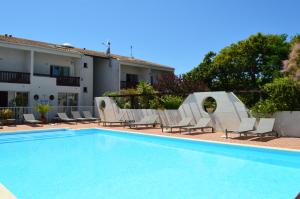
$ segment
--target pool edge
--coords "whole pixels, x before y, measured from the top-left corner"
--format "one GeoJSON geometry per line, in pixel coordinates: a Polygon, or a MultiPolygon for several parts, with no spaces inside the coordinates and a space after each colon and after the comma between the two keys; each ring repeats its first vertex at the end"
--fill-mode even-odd
{"type": "Polygon", "coordinates": [[[218,141],[207,140],[201,139],[188,138],[182,137],[177,137],[170,135],[160,135],[156,134],[144,133],[132,131],[124,130],[107,129],[103,128],[96,127],[92,128],[88,128],[74,129],[75,130],[94,129],[109,131],[122,132],[124,132],[134,134],[138,134],[142,135],[159,137],[170,138],[174,139],[185,140],[201,142],[211,143],[229,145],[234,146],[249,147],[254,148],[269,149],[282,151],[295,152],[299,152],[300,154],[300,149],[290,149],[278,147],[263,146],[255,145],[244,144],[234,143],[229,143],[218,141]]]}

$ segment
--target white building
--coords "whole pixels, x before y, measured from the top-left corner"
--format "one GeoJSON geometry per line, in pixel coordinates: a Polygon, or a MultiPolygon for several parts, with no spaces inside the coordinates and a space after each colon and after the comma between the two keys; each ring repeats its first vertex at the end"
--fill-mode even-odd
{"type": "Polygon", "coordinates": [[[107,55],[101,52],[78,48],[66,44],[64,45],[53,44],[14,37],[10,35],[0,35],[0,107],[15,106],[28,106],[33,107],[38,103],[44,102],[49,103],[54,106],[93,106],[93,97],[100,96],[107,91],[118,91],[123,88],[135,86],[137,82],[145,80],[154,84],[161,74],[174,72],[173,68],[133,58],[116,55],[107,55]]]}

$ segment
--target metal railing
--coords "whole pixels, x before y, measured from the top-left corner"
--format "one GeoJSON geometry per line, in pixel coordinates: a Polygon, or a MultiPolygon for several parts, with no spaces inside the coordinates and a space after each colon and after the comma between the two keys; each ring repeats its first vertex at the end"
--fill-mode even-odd
{"type": "Polygon", "coordinates": [[[0,82],[15,83],[17,83],[30,84],[30,73],[18,72],[4,71],[0,71],[0,82]]]}
{"type": "Polygon", "coordinates": [[[66,76],[53,76],[49,74],[46,74],[34,73],[34,76],[48,77],[52,78],[56,78],[56,85],[61,86],[70,86],[79,87],[80,85],[80,77],[66,76]]]}
{"type": "Polygon", "coordinates": [[[71,77],[63,76],[60,76],[56,77],[56,84],[60,86],[72,86],[79,87],[80,85],[80,77],[71,77]]]}
{"type": "MultiPolygon", "coordinates": [[[[46,115],[47,121],[50,122],[55,118],[58,112],[62,112],[66,113],[69,117],[72,117],[71,112],[72,111],[79,111],[81,114],[83,110],[84,111],[90,111],[93,116],[97,116],[95,114],[95,107],[93,106],[51,106],[50,110],[49,111],[46,115]]],[[[10,118],[6,118],[9,119],[15,119],[17,123],[22,123],[23,121],[23,114],[32,113],[38,120],[40,117],[40,115],[37,110],[36,107],[0,107],[0,120],[2,120],[4,119],[2,115],[3,111],[9,109],[11,112],[12,113],[10,118]]]]}

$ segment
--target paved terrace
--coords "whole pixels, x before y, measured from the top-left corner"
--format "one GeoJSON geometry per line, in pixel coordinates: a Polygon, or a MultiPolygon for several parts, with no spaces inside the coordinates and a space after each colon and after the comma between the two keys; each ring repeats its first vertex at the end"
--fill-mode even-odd
{"type": "Polygon", "coordinates": [[[173,137],[180,137],[201,140],[215,141],[227,143],[232,143],[249,145],[260,146],[272,147],[288,149],[293,149],[300,150],[300,138],[284,137],[277,138],[275,137],[265,137],[261,139],[257,137],[240,137],[234,134],[230,134],[231,138],[227,139],[223,138],[224,134],[220,132],[212,133],[208,132],[206,133],[202,133],[198,131],[190,135],[184,135],[184,133],[180,134],[179,132],[167,133],[162,133],[160,128],[149,128],[131,129],[127,127],[117,126],[110,126],[104,127],[96,123],[80,123],[74,124],[59,123],[55,124],[48,124],[41,126],[20,125],[12,126],[4,126],[3,129],[0,129],[0,136],[2,132],[13,132],[19,130],[32,130],[54,128],[69,128],[73,129],[88,128],[98,128],[128,131],[143,133],[148,134],[161,135],[173,137]]]}

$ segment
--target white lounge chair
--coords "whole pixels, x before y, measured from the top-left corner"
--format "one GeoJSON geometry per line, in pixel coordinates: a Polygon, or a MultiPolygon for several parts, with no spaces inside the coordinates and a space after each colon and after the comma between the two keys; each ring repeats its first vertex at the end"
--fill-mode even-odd
{"type": "Polygon", "coordinates": [[[246,137],[248,133],[251,134],[253,134],[262,138],[264,136],[270,134],[275,134],[277,138],[279,136],[278,133],[274,132],[273,129],[275,121],[275,119],[273,118],[261,118],[257,127],[256,130],[250,131],[246,133],[245,132],[246,137]]]}
{"type": "Polygon", "coordinates": [[[102,122],[105,127],[107,123],[111,125],[112,124],[121,124],[121,125],[127,122],[124,120],[125,112],[119,114],[115,117],[117,118],[113,120],[101,120],[101,122],[102,122]]]}
{"type": "Polygon", "coordinates": [[[81,117],[81,115],[79,111],[71,111],[71,113],[74,120],[75,118],[75,120],[83,122],[84,121],[89,121],[89,119],[81,117]]]}
{"type": "Polygon", "coordinates": [[[128,125],[130,128],[140,126],[151,126],[155,127],[156,124],[158,124],[158,116],[156,115],[148,115],[150,116],[146,116],[139,121],[137,122],[128,123],[128,125]]]}
{"type": "Polygon", "coordinates": [[[238,129],[234,130],[231,130],[225,129],[225,134],[226,138],[228,138],[228,134],[231,133],[241,134],[239,135],[242,136],[242,134],[245,134],[250,131],[254,130],[254,128],[256,120],[255,118],[242,118],[240,123],[238,129]]]}
{"type": "Polygon", "coordinates": [[[93,117],[90,111],[84,111],[82,112],[84,117],[85,118],[90,121],[95,121],[99,120],[99,118],[93,117]]]}
{"type": "Polygon", "coordinates": [[[36,120],[33,114],[23,114],[24,121],[25,123],[34,124],[40,124],[43,123],[39,120],[36,120]]]}
{"type": "Polygon", "coordinates": [[[75,124],[77,120],[69,118],[66,114],[67,113],[57,113],[58,118],[62,121],[65,122],[75,122],[75,124]]]}
{"type": "Polygon", "coordinates": [[[214,132],[214,130],[212,126],[209,126],[209,124],[211,121],[211,119],[209,118],[200,118],[198,122],[194,125],[192,126],[182,127],[179,129],[187,130],[190,135],[191,133],[191,131],[194,130],[200,129],[202,130],[208,128],[210,128],[212,133],[214,132]]]}
{"type": "Polygon", "coordinates": [[[187,117],[183,119],[177,124],[171,125],[163,125],[162,123],[161,128],[163,133],[163,128],[170,128],[170,132],[172,132],[172,129],[175,128],[179,128],[180,131],[180,128],[184,127],[191,126],[191,124],[192,118],[188,117],[187,117]]]}

